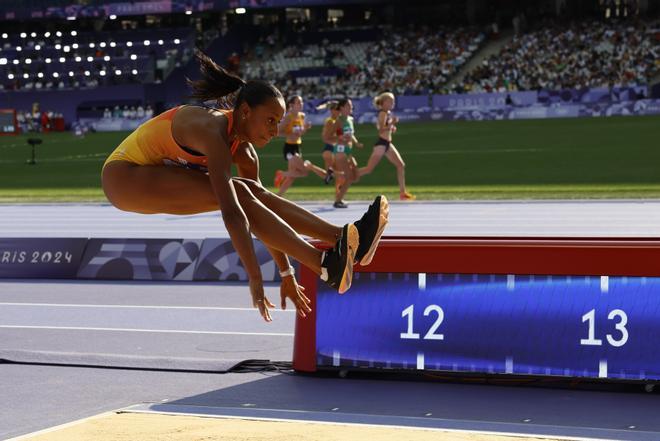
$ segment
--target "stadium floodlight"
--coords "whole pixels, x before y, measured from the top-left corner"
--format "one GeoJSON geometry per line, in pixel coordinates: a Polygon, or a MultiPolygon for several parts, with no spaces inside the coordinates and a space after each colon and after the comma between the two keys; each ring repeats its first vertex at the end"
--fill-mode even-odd
{"type": "Polygon", "coordinates": [[[17,65],[21,62],[17,59],[14,59],[13,62],[14,65],[17,65]]]}
{"type": "Polygon", "coordinates": [[[20,35],[21,38],[27,38],[27,34],[24,32],[23,31],[20,35]]]}
{"type": "Polygon", "coordinates": [[[45,75],[41,72],[40,71],[37,75],[38,78],[43,78],[44,76],[45,75]]]}
{"type": "Polygon", "coordinates": [[[132,47],[133,45],[132,41],[127,41],[126,44],[127,47],[132,47]]]}
{"type": "Polygon", "coordinates": [[[59,60],[60,63],[65,63],[65,61],[66,61],[64,57],[60,57],[59,60]]]}
{"type": "Polygon", "coordinates": [[[115,75],[119,76],[120,75],[122,74],[122,71],[118,69],[116,70],[115,71],[115,75]]]}
{"type": "Polygon", "coordinates": [[[60,44],[56,44],[55,47],[56,50],[61,50],[62,46],[60,44]]]}
{"type": "Polygon", "coordinates": [[[73,71],[69,71],[69,77],[73,77],[75,75],[73,71]]]}
{"type": "Polygon", "coordinates": [[[51,58],[46,58],[45,61],[45,63],[50,64],[52,62],[51,58]]]}
{"type": "Polygon", "coordinates": [[[64,52],[67,53],[71,51],[71,47],[67,45],[68,46],[64,46],[63,49],[64,52]]]}
{"type": "Polygon", "coordinates": [[[10,80],[14,79],[14,75],[11,73],[8,74],[8,79],[10,80]]]}
{"type": "Polygon", "coordinates": [[[41,46],[38,44],[36,45],[35,45],[34,49],[37,51],[41,50],[41,46]]]}
{"type": "Polygon", "coordinates": [[[138,74],[138,70],[137,69],[133,69],[132,72],[133,75],[137,75],[138,74]]]}
{"type": "Polygon", "coordinates": [[[185,13],[187,15],[192,15],[192,10],[186,10],[185,13]]]}
{"type": "Polygon", "coordinates": [[[102,70],[98,73],[102,76],[105,76],[106,75],[106,71],[105,70],[102,70]]]}
{"type": "Polygon", "coordinates": [[[80,62],[82,61],[82,57],[78,56],[76,56],[75,59],[76,62],[80,62]]]}
{"type": "Polygon", "coordinates": [[[44,33],[44,37],[47,38],[49,38],[51,34],[48,30],[47,32],[44,33]]]}
{"type": "Polygon", "coordinates": [[[148,40],[144,40],[144,46],[148,46],[150,45],[150,41],[148,40]]]}
{"type": "Polygon", "coordinates": [[[175,40],[174,38],[174,44],[178,45],[179,44],[181,43],[180,39],[176,38],[175,40]]]}
{"type": "Polygon", "coordinates": [[[89,43],[89,48],[93,48],[95,47],[95,43],[91,42],[93,43],[89,43]]]}
{"type": "Polygon", "coordinates": [[[76,19],[76,17],[74,16],[68,16],[67,19],[69,21],[75,21],[76,19]]]}
{"type": "Polygon", "coordinates": [[[106,43],[105,42],[101,42],[99,45],[99,47],[104,48],[106,47],[106,43]]]}
{"type": "Polygon", "coordinates": [[[58,78],[59,77],[59,73],[57,72],[53,72],[52,76],[55,78],[58,78]]]}
{"type": "Polygon", "coordinates": [[[245,14],[247,12],[246,9],[247,8],[238,7],[240,8],[236,8],[235,11],[236,14],[245,14]]]}
{"type": "Polygon", "coordinates": [[[137,60],[137,55],[135,54],[131,54],[130,57],[131,60],[137,60]]]}
{"type": "Polygon", "coordinates": [[[22,51],[22,47],[20,46],[18,46],[15,48],[17,52],[21,52],[22,51]]]}
{"type": "Polygon", "coordinates": [[[74,43],[70,46],[74,49],[78,49],[79,47],[78,43],[74,43]]]}
{"type": "Polygon", "coordinates": [[[37,37],[37,33],[36,32],[32,32],[30,36],[32,37],[30,38],[35,38],[37,37]]]}
{"type": "Polygon", "coordinates": [[[26,58],[25,60],[25,64],[31,64],[32,62],[33,61],[29,58],[26,58]]]}
{"type": "Polygon", "coordinates": [[[104,59],[105,62],[110,61],[110,57],[109,55],[105,55],[103,59],[104,59]]]}
{"type": "Polygon", "coordinates": [[[72,30],[70,34],[72,36],[77,36],[77,32],[76,30],[72,30]]]}
{"type": "Polygon", "coordinates": [[[87,59],[88,62],[93,62],[93,58],[92,56],[88,56],[87,59]]]}
{"type": "Polygon", "coordinates": [[[24,72],[23,77],[24,79],[28,79],[29,78],[29,74],[25,73],[24,72]]]}
{"type": "Polygon", "coordinates": [[[113,14],[112,14],[109,16],[110,20],[115,20],[117,19],[117,15],[113,14]]]}
{"type": "Polygon", "coordinates": [[[164,42],[161,38],[159,41],[158,39],[158,44],[161,45],[165,44],[164,43],[164,42]]]}
{"type": "Polygon", "coordinates": [[[2,36],[3,39],[7,39],[8,38],[8,34],[7,33],[3,33],[2,36]]]}
{"type": "Polygon", "coordinates": [[[0,65],[6,65],[8,62],[7,58],[0,58],[0,65]]]}
{"type": "Polygon", "coordinates": [[[91,74],[89,70],[86,70],[84,73],[85,76],[90,76],[91,74]]]}
{"type": "Polygon", "coordinates": [[[116,43],[114,41],[110,43],[110,47],[114,48],[116,47],[116,43]]]}
{"type": "Polygon", "coordinates": [[[57,31],[56,34],[57,37],[61,37],[62,36],[62,32],[61,31],[57,31]]]}

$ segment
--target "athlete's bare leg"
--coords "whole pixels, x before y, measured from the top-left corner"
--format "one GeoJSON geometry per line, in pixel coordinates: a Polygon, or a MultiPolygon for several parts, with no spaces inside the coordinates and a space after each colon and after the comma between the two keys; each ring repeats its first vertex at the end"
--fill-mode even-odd
{"type": "Polygon", "coordinates": [[[322,154],[322,155],[324,162],[324,166],[326,170],[333,168],[334,159],[334,155],[331,151],[325,150],[324,150],[322,154]]]}
{"type": "MultiPolygon", "coordinates": [[[[142,166],[123,161],[113,161],[106,166],[103,172],[103,189],[110,202],[121,210],[147,214],[163,213],[184,215],[219,210],[219,205],[207,175],[197,171],[177,167],[161,166],[142,166]]],[[[333,244],[341,233],[341,227],[330,224],[298,206],[263,189],[258,191],[259,197],[253,194],[251,188],[256,188],[257,183],[250,187],[246,180],[234,179],[234,187],[240,204],[245,212],[254,234],[267,245],[294,257],[319,274],[321,261],[321,252],[301,238],[294,229],[299,228],[301,233],[333,244]],[[268,207],[261,199],[267,201],[268,207]]]]}
{"type": "Polygon", "coordinates": [[[381,145],[375,145],[371,155],[366,166],[358,169],[359,176],[362,176],[371,173],[380,161],[385,154],[386,147],[381,145]]]}
{"type": "Polygon", "coordinates": [[[386,158],[395,166],[397,173],[397,178],[400,189],[400,193],[406,193],[405,174],[405,164],[400,154],[394,145],[391,145],[389,150],[385,154],[386,158]]]}

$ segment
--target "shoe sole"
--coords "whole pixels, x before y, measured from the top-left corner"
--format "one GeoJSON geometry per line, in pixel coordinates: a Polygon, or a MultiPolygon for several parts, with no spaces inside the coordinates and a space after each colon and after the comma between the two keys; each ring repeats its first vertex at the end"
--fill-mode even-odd
{"type": "Polygon", "coordinates": [[[348,253],[346,261],[346,265],[343,272],[338,291],[341,294],[345,293],[350,287],[352,283],[353,271],[353,264],[359,243],[359,234],[357,228],[354,224],[349,224],[347,230],[347,241],[348,253]]]}
{"type": "Polygon", "coordinates": [[[381,198],[379,218],[379,224],[378,229],[375,235],[369,250],[367,252],[362,258],[360,262],[359,262],[361,266],[366,266],[370,264],[374,256],[379,243],[381,237],[383,233],[388,222],[389,210],[389,203],[386,197],[383,195],[381,198]]]}

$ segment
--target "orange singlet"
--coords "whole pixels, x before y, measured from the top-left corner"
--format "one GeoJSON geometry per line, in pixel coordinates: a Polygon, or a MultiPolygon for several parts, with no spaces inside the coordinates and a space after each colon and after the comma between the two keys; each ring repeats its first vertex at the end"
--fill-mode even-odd
{"type": "MultiPolygon", "coordinates": [[[[124,140],[110,155],[104,163],[104,168],[109,162],[118,160],[125,161],[140,165],[174,165],[203,171],[207,173],[207,157],[189,148],[179,145],[173,137],[171,128],[174,115],[182,106],[177,106],[147,121],[141,125],[124,140]]],[[[228,136],[231,132],[233,121],[233,110],[213,109],[224,114],[228,120],[228,136]]],[[[237,150],[240,141],[236,138],[230,147],[232,157],[237,150]]]]}

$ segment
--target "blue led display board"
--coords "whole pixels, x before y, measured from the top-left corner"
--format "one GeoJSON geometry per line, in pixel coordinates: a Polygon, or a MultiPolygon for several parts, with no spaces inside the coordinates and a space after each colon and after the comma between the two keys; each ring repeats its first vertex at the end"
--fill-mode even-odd
{"type": "Polygon", "coordinates": [[[660,380],[660,277],[647,277],[491,275],[474,274],[356,273],[351,290],[342,296],[320,284],[317,292],[316,363],[319,368],[362,368],[410,370],[431,370],[496,374],[547,375],[635,380],[660,380]]]}

